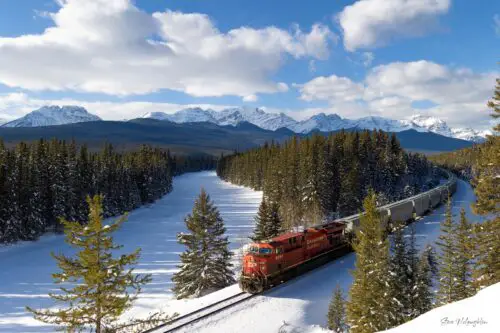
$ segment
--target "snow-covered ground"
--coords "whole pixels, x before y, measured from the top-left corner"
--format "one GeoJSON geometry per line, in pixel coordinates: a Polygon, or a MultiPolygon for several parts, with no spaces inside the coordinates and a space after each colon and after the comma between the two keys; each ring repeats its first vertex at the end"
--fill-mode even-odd
{"type": "Polygon", "coordinates": [[[472,297],[437,308],[430,311],[409,322],[395,328],[385,331],[387,333],[401,333],[424,332],[432,333],[437,332],[464,333],[496,333],[500,332],[500,320],[498,307],[500,296],[500,283],[496,284],[482,290],[472,297]]]}
{"type": "MultiPolygon", "coordinates": [[[[183,314],[240,292],[237,284],[198,299],[177,301],[172,299],[170,278],[179,261],[178,254],[184,249],[176,243],[175,234],[184,230],[183,218],[191,210],[194,199],[203,185],[220,209],[225,221],[233,249],[239,249],[253,229],[253,219],[261,199],[262,193],[225,183],[219,180],[212,171],[185,175],[175,178],[174,191],[151,206],[139,209],[130,214],[129,220],[117,234],[115,238],[118,243],[125,244],[128,251],[140,245],[143,250],[138,272],[153,274],[153,283],[149,285],[128,315],[139,317],[159,309],[183,314]]],[[[326,314],[332,291],[337,283],[347,292],[352,280],[350,271],[354,266],[354,255],[350,254],[340,259],[273,290],[197,323],[185,328],[183,332],[222,332],[297,333],[301,332],[316,333],[326,332],[326,314]]],[[[55,289],[49,274],[55,271],[55,264],[49,255],[50,251],[68,251],[68,247],[63,243],[63,237],[50,235],[34,243],[18,244],[0,249],[0,260],[3,268],[0,272],[0,332],[46,332],[54,329],[42,326],[24,311],[24,306],[45,307],[51,304],[46,294],[55,289]]],[[[434,242],[439,234],[439,222],[443,219],[444,207],[441,207],[415,224],[419,246],[434,242]]],[[[463,206],[471,220],[479,220],[470,212],[470,204],[474,198],[473,191],[467,183],[459,180],[457,192],[454,197],[453,211],[456,216],[463,206]]],[[[494,318],[484,316],[484,320],[494,323],[494,318]]],[[[426,330],[433,333],[439,330],[426,330]]]]}
{"type": "MultiPolygon", "coordinates": [[[[166,311],[184,313],[223,297],[224,293],[209,295],[203,299],[188,301],[171,301],[171,278],[179,262],[179,254],[185,249],[176,242],[176,233],[186,230],[183,219],[191,211],[194,200],[200,192],[201,187],[204,187],[220,210],[225,222],[232,249],[239,249],[253,230],[253,220],[263,193],[225,183],[216,177],[215,172],[201,172],[182,175],[174,179],[174,191],[148,207],[144,207],[130,213],[128,220],[115,235],[115,242],[125,245],[124,251],[130,251],[138,247],[142,248],[141,258],[136,272],[153,274],[153,282],[147,286],[129,315],[145,315],[163,306],[166,311]]],[[[54,332],[53,327],[43,326],[23,309],[28,305],[35,308],[49,307],[52,303],[47,294],[57,290],[52,281],[50,274],[58,270],[54,260],[50,255],[50,251],[67,253],[71,250],[64,242],[64,237],[59,235],[45,235],[38,241],[0,247],[0,332],[54,332]]]]}
{"type": "MultiPolygon", "coordinates": [[[[348,255],[269,292],[187,327],[181,332],[220,333],[254,332],[263,333],[293,333],[306,332],[311,333],[328,332],[321,327],[326,327],[326,314],[333,289],[338,284],[347,292],[352,282],[350,270],[354,268],[355,257],[352,253],[348,255]]],[[[444,205],[414,224],[418,243],[420,247],[434,243],[440,233],[440,222],[444,216],[444,205]]],[[[478,217],[473,215],[470,209],[470,204],[474,199],[474,193],[468,184],[459,180],[457,191],[454,197],[453,212],[457,217],[460,209],[464,206],[471,221],[479,221],[478,217]]],[[[209,296],[214,297],[219,293],[229,294],[231,292],[226,288],[209,296]]],[[[438,331],[426,331],[434,333],[438,331]]],[[[418,331],[407,331],[413,333],[418,331]]]]}

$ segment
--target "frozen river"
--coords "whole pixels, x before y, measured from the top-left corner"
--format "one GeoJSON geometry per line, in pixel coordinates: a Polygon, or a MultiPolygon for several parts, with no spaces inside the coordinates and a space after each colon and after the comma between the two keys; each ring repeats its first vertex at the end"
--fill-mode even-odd
{"type": "MultiPolygon", "coordinates": [[[[127,252],[139,247],[143,249],[136,272],[153,274],[153,282],[145,287],[143,295],[138,305],[141,313],[155,310],[150,301],[154,298],[155,304],[171,298],[171,278],[179,262],[179,254],[185,249],[176,242],[176,234],[185,230],[184,218],[191,210],[195,199],[200,192],[201,186],[205,189],[218,207],[225,222],[232,249],[240,248],[242,244],[253,231],[253,219],[262,198],[262,193],[221,181],[214,172],[200,172],[187,174],[174,178],[174,191],[150,206],[138,209],[130,213],[128,220],[115,235],[115,242],[124,245],[127,252]]],[[[26,305],[37,308],[48,306],[52,303],[47,294],[56,290],[51,278],[51,273],[56,272],[57,268],[54,259],[50,256],[51,252],[66,253],[70,250],[62,235],[45,235],[39,241],[0,247],[0,332],[31,332],[54,331],[48,326],[43,327],[23,310],[26,305]]]]}

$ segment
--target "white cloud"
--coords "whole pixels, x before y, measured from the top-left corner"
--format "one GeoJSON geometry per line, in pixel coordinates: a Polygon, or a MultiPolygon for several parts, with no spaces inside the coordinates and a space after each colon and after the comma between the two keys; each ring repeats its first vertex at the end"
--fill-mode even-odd
{"type": "Polygon", "coordinates": [[[11,38],[0,37],[0,82],[10,87],[20,87],[30,90],[69,90],[117,95],[145,94],[163,89],[168,89],[184,92],[194,96],[212,96],[233,95],[241,97],[283,91],[285,83],[274,82],[269,78],[283,63],[287,56],[295,58],[308,57],[325,60],[329,54],[328,44],[336,38],[326,25],[314,24],[309,32],[305,32],[296,27],[291,31],[270,27],[259,29],[240,27],[224,33],[218,30],[211,19],[205,14],[168,11],[149,14],[134,6],[131,0],[61,0],[59,11],[48,14],[54,24],[42,33],[11,38]]]}
{"type": "Polygon", "coordinates": [[[369,48],[384,45],[396,38],[421,36],[436,28],[438,16],[447,13],[450,7],[451,0],[359,0],[353,4],[344,8],[342,12],[338,14],[337,19],[342,29],[345,48],[350,51],[354,51],[360,48],[369,48]]]}
{"type": "Polygon", "coordinates": [[[333,103],[340,102],[353,101],[362,97],[363,91],[363,86],[354,82],[348,78],[344,77],[339,77],[335,75],[332,75],[328,77],[321,76],[317,77],[303,85],[294,85],[299,88],[301,95],[301,99],[308,101],[317,100],[328,100],[333,103]]]}
{"type": "Polygon", "coordinates": [[[85,107],[89,112],[97,115],[106,120],[120,120],[137,118],[149,112],[160,112],[173,113],[184,108],[195,107],[209,108],[215,110],[220,110],[234,106],[228,105],[196,104],[181,104],[157,102],[140,102],[136,101],[126,102],[90,101],[71,99],[56,99],[54,100],[33,98],[24,93],[9,93],[7,94],[0,94],[0,119],[12,120],[21,117],[34,110],[46,105],[77,105],[85,107]]]}
{"type": "Polygon", "coordinates": [[[497,36],[500,36],[500,16],[499,14],[495,14],[493,18],[494,20],[494,26],[495,32],[497,36]]]}
{"type": "Polygon", "coordinates": [[[309,101],[319,100],[328,101],[342,116],[355,117],[365,116],[369,113],[399,119],[405,118],[413,113],[421,112],[442,118],[452,125],[463,126],[487,126],[489,119],[486,102],[492,96],[495,80],[498,74],[493,72],[483,73],[475,73],[469,69],[459,68],[452,68],[424,60],[413,62],[396,62],[375,67],[369,71],[364,80],[360,82],[355,82],[345,77],[338,77],[334,75],[327,77],[318,77],[302,85],[296,85],[299,89],[302,99],[309,101]],[[411,103],[420,101],[429,101],[436,105],[425,110],[415,109],[411,103]],[[339,110],[339,104],[344,108],[339,110]]]}
{"type": "Polygon", "coordinates": [[[252,94],[253,95],[248,95],[243,97],[243,101],[246,102],[255,102],[259,99],[258,98],[257,96],[252,94]]]}

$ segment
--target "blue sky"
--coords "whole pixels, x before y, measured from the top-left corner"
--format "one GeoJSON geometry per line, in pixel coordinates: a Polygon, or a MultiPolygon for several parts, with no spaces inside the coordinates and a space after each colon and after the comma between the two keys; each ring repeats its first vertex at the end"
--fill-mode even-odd
{"type": "Polygon", "coordinates": [[[485,104],[492,91],[498,72],[500,48],[500,3],[496,1],[436,0],[283,1],[174,0],[168,1],[132,0],[36,0],[0,1],[0,118],[9,119],[20,116],[44,104],[80,104],[106,119],[132,118],[150,111],[172,112],[188,105],[202,105],[215,108],[240,105],[265,107],[271,111],[284,112],[300,120],[319,112],[334,113],[351,118],[374,115],[400,119],[419,113],[442,118],[452,126],[490,127],[485,104]]]}

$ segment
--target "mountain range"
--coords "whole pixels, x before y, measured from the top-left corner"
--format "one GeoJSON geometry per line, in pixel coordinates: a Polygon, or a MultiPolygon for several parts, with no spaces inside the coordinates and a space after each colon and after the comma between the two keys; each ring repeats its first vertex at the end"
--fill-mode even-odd
{"type": "MultiPolygon", "coordinates": [[[[154,112],[145,114],[141,117],[177,123],[196,123],[207,122],[222,126],[235,126],[242,123],[247,122],[266,130],[273,131],[284,128],[299,134],[307,134],[315,131],[324,132],[336,131],[342,129],[363,129],[374,130],[378,129],[389,132],[400,132],[413,129],[418,132],[430,132],[449,137],[475,142],[484,141],[485,137],[492,133],[488,131],[479,131],[469,128],[451,128],[442,119],[420,115],[414,115],[404,120],[396,120],[375,116],[352,119],[343,118],[336,114],[330,114],[320,113],[302,121],[298,121],[283,113],[270,113],[260,108],[237,107],[217,111],[210,109],[204,109],[196,107],[183,109],[174,113],[154,112]]],[[[37,127],[68,124],[102,120],[97,116],[90,113],[84,108],[79,106],[45,106],[18,119],[5,123],[2,127],[37,127]]]]}
{"type": "Polygon", "coordinates": [[[373,130],[378,129],[389,132],[399,132],[412,129],[421,132],[430,132],[449,137],[476,142],[484,141],[486,135],[490,135],[491,131],[479,131],[469,128],[451,128],[441,119],[417,114],[403,120],[396,120],[375,116],[352,119],[343,118],[336,114],[330,114],[320,113],[302,121],[298,121],[283,113],[268,113],[259,108],[238,107],[216,111],[210,109],[192,108],[184,109],[172,114],[160,112],[147,113],[142,117],[179,123],[196,122],[209,122],[221,125],[235,125],[241,122],[246,121],[264,129],[273,131],[282,128],[287,128],[296,133],[305,134],[315,131],[328,132],[344,129],[364,129],[373,130]]]}
{"type": "Polygon", "coordinates": [[[79,106],[46,106],[31,112],[24,116],[15,120],[6,123],[1,126],[6,127],[35,127],[59,125],[82,122],[95,121],[102,120],[97,116],[90,113],[84,108],[79,106]]]}
{"type": "MultiPolygon", "coordinates": [[[[298,134],[287,128],[280,128],[274,131],[264,129],[245,121],[232,125],[221,126],[211,122],[192,122],[180,123],[150,119],[141,118],[128,121],[99,121],[83,122],[54,126],[30,127],[0,127],[0,136],[7,146],[12,146],[21,141],[35,141],[41,138],[47,139],[56,138],[63,140],[74,140],[78,143],[86,143],[90,149],[97,150],[106,142],[113,144],[117,150],[127,150],[134,149],[143,144],[166,148],[177,154],[196,154],[201,153],[215,155],[232,153],[236,150],[241,151],[264,144],[266,142],[283,142],[296,134],[302,137],[310,134],[298,134]]],[[[473,142],[443,136],[430,132],[421,132],[411,129],[395,133],[403,148],[412,151],[417,151],[427,153],[434,153],[442,151],[450,151],[472,146],[473,142]]],[[[317,132],[326,136],[328,132],[317,132]]]]}

